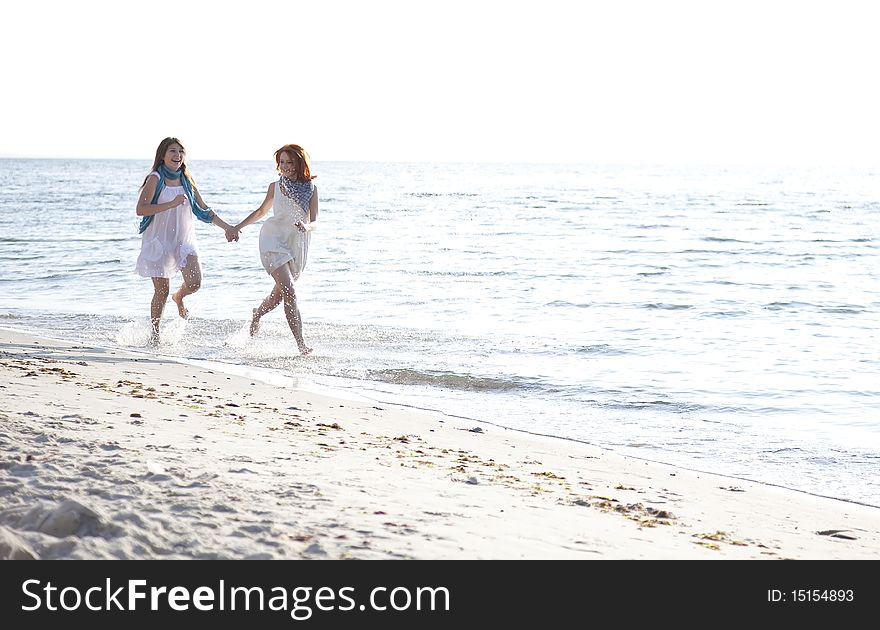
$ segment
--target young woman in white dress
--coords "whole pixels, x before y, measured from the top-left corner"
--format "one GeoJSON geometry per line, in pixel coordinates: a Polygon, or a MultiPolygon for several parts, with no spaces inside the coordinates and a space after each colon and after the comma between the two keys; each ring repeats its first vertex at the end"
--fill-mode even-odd
{"type": "Polygon", "coordinates": [[[302,320],[298,307],[294,284],[304,270],[307,260],[311,234],[318,215],[318,192],[312,181],[316,176],[312,175],[308,155],[301,146],[293,144],[286,144],[275,152],[276,168],[280,175],[279,180],[269,184],[266,195],[261,205],[233,228],[235,238],[241,229],[261,219],[272,207],[274,215],[262,225],[259,240],[260,260],[265,270],[276,281],[272,291],[253,312],[249,334],[255,335],[258,330],[260,318],[283,302],[286,319],[297,343],[300,353],[305,355],[313,351],[304,342],[302,320]]]}
{"type": "Polygon", "coordinates": [[[180,317],[187,318],[188,314],[183,301],[185,297],[197,291],[202,283],[193,216],[226,230],[227,240],[238,240],[237,232],[207,207],[186,167],[184,146],[177,138],[167,137],[159,144],[151,171],[146,177],[139,193],[136,214],[141,217],[140,231],[142,235],[141,251],[136,264],[136,271],[139,275],[153,279],[154,295],[151,302],[151,344],[159,342],[159,325],[170,290],[170,280],[179,270],[183,277],[182,285],[171,297],[177,306],[180,317]]]}

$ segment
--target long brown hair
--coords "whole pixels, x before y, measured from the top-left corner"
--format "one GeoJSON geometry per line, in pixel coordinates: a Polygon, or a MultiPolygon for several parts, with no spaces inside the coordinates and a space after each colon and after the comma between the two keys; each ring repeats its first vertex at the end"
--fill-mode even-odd
{"type": "MultiPolygon", "coordinates": [[[[190,182],[195,187],[195,181],[189,173],[186,166],[186,149],[180,140],[175,137],[167,137],[160,142],[157,148],[153,164],[150,173],[157,170],[160,165],[164,163],[164,158],[171,144],[179,144],[184,155],[181,165],[181,172],[190,182]]],[[[144,185],[149,177],[149,173],[145,178],[144,185]]]]}
{"type": "Polygon", "coordinates": [[[311,174],[309,157],[307,153],[301,146],[294,144],[286,144],[275,152],[276,169],[280,172],[280,158],[283,153],[287,153],[294,159],[295,165],[295,181],[309,181],[318,177],[311,174]]]}

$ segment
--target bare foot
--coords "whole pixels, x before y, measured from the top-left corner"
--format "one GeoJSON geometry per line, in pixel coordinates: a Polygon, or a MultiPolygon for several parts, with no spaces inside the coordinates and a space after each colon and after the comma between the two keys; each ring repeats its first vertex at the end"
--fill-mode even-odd
{"type": "Polygon", "coordinates": [[[314,349],[308,347],[303,344],[299,345],[299,349],[300,353],[304,356],[310,354],[313,350],[314,349]]]}
{"type": "Polygon", "coordinates": [[[148,341],[148,346],[155,347],[159,345],[159,333],[157,330],[153,330],[150,334],[148,341]]]}
{"type": "Polygon", "coordinates": [[[179,291],[172,294],[171,298],[177,306],[180,317],[184,319],[188,319],[189,315],[188,311],[185,307],[183,303],[183,298],[179,296],[179,291]]]}
{"type": "Polygon", "coordinates": [[[249,332],[250,332],[250,336],[254,336],[258,333],[259,327],[259,322],[260,318],[257,313],[257,309],[253,309],[253,314],[249,332]]]}

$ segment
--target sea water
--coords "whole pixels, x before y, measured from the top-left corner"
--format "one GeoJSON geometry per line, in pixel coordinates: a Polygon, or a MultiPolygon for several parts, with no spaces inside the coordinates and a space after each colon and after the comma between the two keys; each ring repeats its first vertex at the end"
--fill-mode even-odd
{"type": "MultiPolygon", "coordinates": [[[[491,432],[495,426],[580,441],[637,457],[880,506],[880,362],[877,355],[880,304],[877,173],[779,168],[489,164],[315,163],[321,210],[307,266],[296,287],[311,356],[300,357],[280,307],[265,317],[256,338],[247,335],[251,312],[273,287],[258,258],[259,223],[244,230],[239,243],[227,243],[219,228],[197,222],[203,287],[186,301],[192,317],[184,322],[170,300],[162,323],[163,341],[155,350],[147,346],[152,282],[133,273],[140,244],[134,207],[149,160],[2,159],[0,171],[0,327],[179,359],[214,362],[230,370],[255,369],[289,383],[455,416],[491,432]]],[[[204,198],[227,222],[238,222],[259,205],[276,174],[270,161],[194,161],[189,165],[204,198]]],[[[293,390],[279,388],[279,398],[294,396],[293,390]]]]}

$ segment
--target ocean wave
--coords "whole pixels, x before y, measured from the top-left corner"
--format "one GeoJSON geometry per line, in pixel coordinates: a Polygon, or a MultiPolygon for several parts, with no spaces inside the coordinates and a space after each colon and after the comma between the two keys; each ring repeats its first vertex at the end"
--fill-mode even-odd
{"type": "Polygon", "coordinates": [[[102,245],[106,243],[121,242],[125,242],[137,239],[136,233],[133,237],[129,237],[117,238],[98,236],[91,238],[73,238],[65,236],[57,239],[48,238],[44,235],[32,237],[14,237],[4,236],[0,237],[0,243],[38,243],[42,244],[53,243],[63,243],[65,246],[72,243],[94,243],[102,245]]]}
{"type": "Polygon", "coordinates": [[[516,275],[515,273],[506,270],[494,271],[454,271],[432,270],[403,270],[404,273],[408,273],[416,275],[433,276],[468,277],[489,277],[511,275],[516,275]]]}
{"type": "Polygon", "coordinates": [[[866,312],[866,309],[856,306],[830,306],[828,307],[824,307],[819,310],[826,313],[841,314],[862,314],[866,312]]]}
{"type": "Polygon", "coordinates": [[[37,242],[42,243],[46,241],[45,237],[40,236],[32,238],[13,237],[5,236],[0,236],[0,243],[32,243],[37,242]]]}
{"type": "Polygon", "coordinates": [[[69,238],[65,237],[63,240],[64,243],[96,243],[100,244],[118,242],[126,242],[138,240],[141,238],[137,233],[133,233],[132,235],[124,237],[112,238],[114,237],[97,236],[90,238],[69,238]]]}
{"type": "Polygon", "coordinates": [[[639,272],[635,275],[645,277],[655,276],[668,275],[669,271],[667,270],[663,271],[639,272]]]}
{"type": "Polygon", "coordinates": [[[697,249],[691,248],[672,253],[679,254],[683,254],[687,255],[696,254],[725,255],[749,253],[744,250],[719,250],[697,249]]]}
{"type": "Polygon", "coordinates": [[[443,193],[421,192],[417,192],[415,193],[407,193],[407,196],[415,197],[420,198],[443,197],[476,197],[479,195],[476,193],[443,193]]]}
{"type": "Polygon", "coordinates": [[[766,304],[763,308],[767,310],[778,310],[808,308],[815,308],[817,305],[809,303],[791,301],[793,302],[773,302],[766,304]]]}
{"type": "Polygon", "coordinates": [[[368,379],[401,385],[422,385],[450,389],[478,392],[503,391],[511,391],[526,388],[524,384],[511,380],[496,378],[475,376],[468,374],[440,371],[424,371],[407,368],[400,368],[396,369],[371,370],[367,372],[368,379]]]}
{"type": "Polygon", "coordinates": [[[17,280],[30,283],[49,280],[57,280],[75,278],[81,278],[85,276],[106,276],[108,272],[106,269],[95,268],[104,265],[112,265],[116,266],[122,264],[121,260],[92,261],[88,266],[78,267],[72,267],[64,271],[59,271],[40,276],[28,277],[24,276],[20,276],[17,280]]]}
{"type": "Polygon", "coordinates": [[[703,237],[701,240],[708,242],[718,242],[747,243],[751,243],[751,241],[745,241],[738,239],[721,237],[709,236],[707,237],[703,237]]]}
{"type": "Polygon", "coordinates": [[[600,354],[608,356],[615,356],[625,354],[625,352],[619,348],[615,348],[607,344],[598,344],[594,345],[582,346],[576,349],[576,353],[595,354],[600,354]]]}
{"type": "Polygon", "coordinates": [[[550,307],[567,307],[584,308],[588,308],[593,305],[589,303],[575,303],[563,300],[555,300],[544,305],[550,307]]]}
{"type": "MultiPolygon", "coordinates": [[[[714,405],[708,405],[672,400],[654,399],[652,400],[610,401],[604,402],[600,402],[596,405],[606,410],[611,409],[625,411],[661,411],[666,413],[679,414],[687,414],[710,413],[722,408],[714,405]]],[[[736,410],[727,410],[732,413],[736,410]]],[[[739,407],[739,411],[745,410],[739,407]]]]}
{"type": "Polygon", "coordinates": [[[634,224],[630,223],[626,227],[637,229],[673,229],[676,227],[672,224],[634,224]]]}
{"type": "Polygon", "coordinates": [[[679,304],[657,303],[648,303],[642,305],[643,308],[665,310],[685,310],[693,308],[693,306],[688,304],[679,304]]]}

